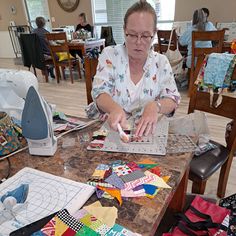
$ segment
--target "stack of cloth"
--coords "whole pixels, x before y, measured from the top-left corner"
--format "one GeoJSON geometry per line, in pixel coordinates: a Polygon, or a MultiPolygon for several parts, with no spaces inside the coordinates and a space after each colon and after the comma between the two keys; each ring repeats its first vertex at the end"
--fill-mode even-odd
{"type": "Polygon", "coordinates": [[[98,165],[90,179],[87,182],[87,183],[96,187],[96,193],[98,198],[106,197],[107,198],[116,198],[121,206],[122,202],[122,198],[143,197],[153,198],[158,192],[161,188],[171,188],[167,183],[170,177],[171,176],[162,176],[160,166],[156,163],[148,159],[138,162],[127,162],[119,160],[112,162],[109,164],[102,164],[98,165]]]}

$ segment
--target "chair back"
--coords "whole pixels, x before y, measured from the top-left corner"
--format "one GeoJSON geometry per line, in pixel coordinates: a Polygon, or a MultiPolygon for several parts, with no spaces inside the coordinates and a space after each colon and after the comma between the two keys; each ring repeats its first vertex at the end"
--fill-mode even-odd
{"type": "Polygon", "coordinates": [[[69,48],[67,39],[66,34],[65,32],[58,32],[56,33],[48,33],[47,32],[46,37],[48,41],[51,54],[55,67],[57,67],[59,63],[57,53],[66,53],[67,55],[69,65],[71,63],[70,56],[69,48]]]}
{"type": "Polygon", "coordinates": [[[64,32],[59,32],[55,33],[48,33],[47,32],[46,37],[49,43],[49,46],[52,54],[53,52],[54,56],[56,52],[67,52],[69,53],[68,41],[67,40],[66,33],[64,32]]]}
{"type": "Polygon", "coordinates": [[[205,55],[212,53],[221,53],[223,49],[224,36],[225,30],[223,29],[224,30],[212,31],[193,31],[192,34],[192,47],[191,66],[190,77],[188,94],[190,96],[193,89],[194,79],[198,73],[199,70],[201,66],[201,63],[205,55]],[[198,48],[195,47],[196,43],[197,40],[197,42],[202,41],[212,41],[212,47],[210,48],[202,48],[198,47],[198,48]],[[196,63],[195,59],[196,60],[198,61],[196,63]],[[197,70],[195,69],[198,68],[197,70]]]}
{"type": "Polygon", "coordinates": [[[93,103],[92,95],[91,97],[92,85],[93,79],[96,73],[96,70],[98,62],[98,58],[92,58],[86,57],[85,60],[85,70],[90,72],[88,74],[87,72],[85,83],[86,81],[86,90],[87,98],[87,102],[88,106],[92,101],[93,103]]]}
{"type": "Polygon", "coordinates": [[[45,62],[43,53],[39,38],[36,34],[21,34],[20,37],[20,44],[22,53],[23,65],[30,68],[32,66],[39,69],[44,69],[45,67],[45,62]]]}
{"type": "MultiPolygon", "coordinates": [[[[158,51],[161,53],[163,53],[167,51],[170,38],[172,30],[157,30],[158,44],[158,51]]],[[[177,46],[177,35],[175,29],[173,29],[172,37],[170,47],[171,50],[176,50],[177,46]]]]}
{"type": "MultiPolygon", "coordinates": [[[[222,96],[223,98],[221,104],[217,108],[212,106],[210,102],[210,93],[208,92],[199,91],[197,87],[198,86],[194,86],[190,98],[189,106],[188,109],[188,113],[191,113],[197,110],[205,112],[234,120],[235,121],[227,143],[227,147],[230,151],[234,144],[234,150],[236,147],[236,109],[231,109],[235,107],[236,107],[236,97],[224,95],[222,96]]],[[[196,68],[196,72],[194,76],[194,81],[196,80],[198,73],[200,69],[200,66],[196,68]]],[[[197,59],[200,65],[201,65],[205,57],[201,57],[197,59]]],[[[217,99],[219,95],[219,94],[214,94],[213,99],[213,104],[217,99]]],[[[233,71],[234,77],[236,74],[236,68],[234,68],[234,73],[233,71]]]]}
{"type": "Polygon", "coordinates": [[[104,37],[105,41],[105,47],[107,46],[116,45],[116,43],[113,37],[112,27],[110,26],[102,26],[101,29],[101,37],[99,38],[103,39],[104,37]]]}

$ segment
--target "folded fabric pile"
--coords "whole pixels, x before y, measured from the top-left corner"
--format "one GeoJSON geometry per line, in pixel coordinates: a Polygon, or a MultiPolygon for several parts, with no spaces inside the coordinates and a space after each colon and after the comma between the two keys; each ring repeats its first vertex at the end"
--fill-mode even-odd
{"type": "Polygon", "coordinates": [[[161,176],[161,169],[158,164],[148,159],[136,163],[131,161],[132,162],[126,162],[119,160],[112,162],[109,164],[102,164],[98,165],[90,179],[86,182],[91,185],[96,186],[96,193],[98,198],[104,197],[109,198],[116,198],[121,206],[122,202],[122,198],[139,197],[146,197],[153,198],[158,192],[162,188],[171,188],[166,182],[169,180],[170,176],[161,176]]]}

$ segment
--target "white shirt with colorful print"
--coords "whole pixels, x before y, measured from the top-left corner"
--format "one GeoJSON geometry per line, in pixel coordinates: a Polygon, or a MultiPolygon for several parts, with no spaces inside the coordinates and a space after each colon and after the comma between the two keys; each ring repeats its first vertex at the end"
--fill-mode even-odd
{"type": "MultiPolygon", "coordinates": [[[[105,47],[101,55],[100,55],[96,74],[93,83],[92,95],[94,102],[99,95],[103,93],[109,94],[127,113],[131,113],[135,110],[141,110],[148,102],[158,100],[162,98],[172,98],[178,105],[180,101],[180,95],[177,89],[171,67],[167,58],[163,55],[153,51],[151,48],[143,69],[144,73],[140,81],[135,85],[130,77],[129,61],[126,46],[124,45],[105,47]],[[135,92],[139,94],[134,94],[135,92]]],[[[91,114],[98,110],[95,103],[87,108],[88,117],[94,117],[95,114],[91,114]]]]}

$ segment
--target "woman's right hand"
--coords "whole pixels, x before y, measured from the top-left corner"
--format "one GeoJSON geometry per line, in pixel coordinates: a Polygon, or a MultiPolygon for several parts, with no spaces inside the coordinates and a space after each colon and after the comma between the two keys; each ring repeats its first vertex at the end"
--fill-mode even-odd
{"type": "Polygon", "coordinates": [[[126,127],[127,129],[127,124],[126,115],[123,109],[120,106],[116,108],[109,113],[107,121],[108,121],[108,123],[113,130],[117,131],[117,124],[120,123],[121,127],[125,129],[126,127]]]}

